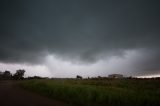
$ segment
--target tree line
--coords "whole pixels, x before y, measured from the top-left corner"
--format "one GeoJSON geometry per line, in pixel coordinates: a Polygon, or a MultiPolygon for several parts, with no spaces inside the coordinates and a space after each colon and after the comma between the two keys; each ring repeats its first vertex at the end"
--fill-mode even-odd
{"type": "Polygon", "coordinates": [[[24,69],[18,69],[20,70],[15,70],[17,71],[13,74],[9,71],[0,72],[0,80],[20,80],[24,79],[24,75],[25,71],[24,69]]]}

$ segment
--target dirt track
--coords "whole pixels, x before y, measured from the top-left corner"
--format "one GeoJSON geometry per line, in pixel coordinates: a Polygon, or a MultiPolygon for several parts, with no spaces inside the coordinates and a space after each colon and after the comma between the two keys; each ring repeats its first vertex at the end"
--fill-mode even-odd
{"type": "Polygon", "coordinates": [[[15,82],[11,81],[0,81],[0,106],[69,106],[69,105],[63,102],[55,100],[50,99],[28,91],[21,89],[20,88],[16,86],[15,82]]]}

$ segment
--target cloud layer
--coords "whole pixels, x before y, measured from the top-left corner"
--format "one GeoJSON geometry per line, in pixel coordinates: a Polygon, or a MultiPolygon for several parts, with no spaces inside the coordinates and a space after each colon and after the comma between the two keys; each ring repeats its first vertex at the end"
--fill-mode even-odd
{"type": "MultiPolygon", "coordinates": [[[[153,70],[159,70],[160,58],[160,51],[159,47],[160,43],[159,41],[160,37],[160,9],[158,0],[137,0],[131,1],[125,0],[121,1],[117,0],[113,1],[114,0],[68,0],[70,1],[62,0],[26,0],[18,0],[14,1],[10,0],[0,0],[0,11],[1,15],[0,20],[0,61],[4,63],[20,63],[43,64],[45,59],[49,55],[53,55],[57,58],[66,61],[70,61],[74,63],[87,64],[94,64],[102,60],[106,60],[110,59],[115,56],[117,56],[121,58],[125,57],[126,51],[138,51],[136,55],[140,56],[138,60],[131,59],[132,67],[137,67],[137,69],[132,71],[137,73],[146,70],[153,72],[153,70]],[[133,64],[132,61],[137,61],[133,64]],[[138,61],[140,63],[136,66],[138,61]]],[[[127,67],[126,65],[123,66],[127,67]]]]}

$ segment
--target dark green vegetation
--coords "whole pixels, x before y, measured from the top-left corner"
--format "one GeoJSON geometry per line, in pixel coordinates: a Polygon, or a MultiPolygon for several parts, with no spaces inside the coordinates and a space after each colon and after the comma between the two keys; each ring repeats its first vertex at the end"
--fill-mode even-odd
{"type": "Polygon", "coordinates": [[[74,105],[85,106],[160,106],[160,79],[106,79],[96,80],[88,79],[84,80],[72,79],[57,79],[53,80],[33,80],[21,81],[20,86],[24,88],[43,95],[47,96],[51,98],[65,101],[74,105]]]}
{"type": "Polygon", "coordinates": [[[20,69],[15,71],[17,72],[13,74],[9,71],[1,72],[0,70],[0,80],[23,80],[24,79],[23,75],[24,77],[25,70],[24,69],[20,69]]]}

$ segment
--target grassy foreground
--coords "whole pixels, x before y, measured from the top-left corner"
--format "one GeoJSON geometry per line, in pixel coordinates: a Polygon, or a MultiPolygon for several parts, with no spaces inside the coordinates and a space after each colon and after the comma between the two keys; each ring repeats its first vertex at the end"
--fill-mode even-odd
{"type": "Polygon", "coordinates": [[[83,106],[160,106],[160,80],[158,79],[115,79],[95,80],[88,80],[64,79],[62,79],[57,80],[32,80],[22,81],[20,84],[21,87],[51,98],[65,101],[74,105],[83,106]]]}

